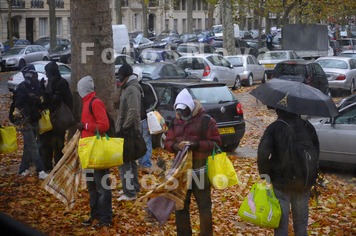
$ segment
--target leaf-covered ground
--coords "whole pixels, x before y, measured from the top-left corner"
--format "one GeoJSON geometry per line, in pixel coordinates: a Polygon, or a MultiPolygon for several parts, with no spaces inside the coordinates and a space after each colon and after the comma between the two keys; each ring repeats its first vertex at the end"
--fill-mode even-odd
{"type": "MultiPolygon", "coordinates": [[[[25,224],[48,235],[175,235],[174,213],[163,227],[161,227],[149,220],[145,211],[145,203],[133,207],[133,202],[117,202],[118,192],[120,188],[120,182],[117,168],[112,169],[112,185],[115,189],[113,193],[113,227],[109,229],[104,229],[97,231],[90,228],[81,226],[81,221],[87,217],[89,212],[89,202],[88,193],[83,182],[80,187],[74,209],[70,212],[66,212],[63,204],[46,191],[40,187],[41,181],[35,176],[33,166],[31,170],[32,176],[22,177],[17,175],[18,167],[20,163],[23,145],[20,132],[18,134],[19,148],[16,153],[8,155],[0,154],[0,211],[25,224]]],[[[246,133],[240,145],[241,152],[229,154],[239,178],[240,184],[224,190],[212,189],[214,233],[216,235],[273,235],[273,230],[261,228],[242,221],[237,213],[243,199],[247,194],[250,187],[257,178],[257,167],[254,152],[246,152],[242,150],[256,150],[260,138],[265,127],[275,119],[273,112],[267,110],[248,94],[251,88],[241,88],[236,94],[243,106],[246,120],[246,133]]],[[[314,200],[310,201],[309,235],[356,235],[356,179],[350,176],[346,177],[330,173],[323,173],[326,185],[322,190],[318,203],[314,200]]],[[[0,99],[1,124],[8,124],[7,115],[9,100],[9,96],[1,95],[0,99]]],[[[194,235],[199,235],[199,220],[196,205],[192,202],[191,219],[194,235]]],[[[154,163],[159,156],[168,162],[173,156],[161,149],[154,149],[153,158],[154,163]]],[[[157,180],[161,179],[158,168],[154,175],[157,180]]],[[[143,188],[140,197],[150,190],[143,188]]],[[[140,172],[140,181],[147,178],[140,172]]]]}

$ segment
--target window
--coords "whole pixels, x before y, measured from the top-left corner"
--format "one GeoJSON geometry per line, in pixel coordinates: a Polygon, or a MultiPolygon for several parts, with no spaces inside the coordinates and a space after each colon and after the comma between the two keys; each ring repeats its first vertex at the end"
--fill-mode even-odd
{"type": "Polygon", "coordinates": [[[68,17],[67,22],[67,30],[68,36],[69,36],[71,32],[70,28],[71,30],[71,21],[70,17],[68,17]]]}
{"type": "Polygon", "coordinates": [[[39,36],[42,37],[47,36],[48,34],[48,18],[39,18],[39,36]]]}
{"type": "Polygon", "coordinates": [[[56,19],[57,31],[57,36],[62,36],[63,32],[63,26],[62,19],[61,17],[57,17],[56,19]]]}
{"type": "MultiPolygon", "coordinates": [[[[182,0],[182,10],[185,11],[186,9],[186,0],[182,0]]],[[[184,32],[185,32],[185,31],[184,30],[184,32]]]]}
{"type": "Polygon", "coordinates": [[[192,9],[193,11],[197,10],[197,0],[193,0],[192,5],[192,9]]]}
{"type": "Polygon", "coordinates": [[[12,7],[20,8],[24,8],[25,6],[25,1],[23,0],[12,0],[12,7]]]}
{"type": "Polygon", "coordinates": [[[42,0],[31,0],[31,8],[44,8],[44,1],[42,0]]]}
{"type": "Polygon", "coordinates": [[[173,29],[177,31],[178,31],[178,19],[174,19],[173,22],[174,26],[173,24],[173,29]]]}
{"type": "Polygon", "coordinates": [[[55,0],[55,4],[56,8],[64,8],[64,0],[55,0]]]}
{"type": "Polygon", "coordinates": [[[180,1],[174,1],[174,3],[172,4],[174,4],[173,8],[175,9],[173,10],[180,10],[180,1]]]}

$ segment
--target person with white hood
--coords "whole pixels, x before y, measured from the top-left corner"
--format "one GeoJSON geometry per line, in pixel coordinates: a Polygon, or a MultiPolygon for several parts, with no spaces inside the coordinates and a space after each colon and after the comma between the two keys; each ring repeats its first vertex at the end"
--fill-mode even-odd
{"type": "Polygon", "coordinates": [[[199,101],[193,99],[191,95],[187,89],[183,89],[177,96],[175,101],[174,108],[176,112],[176,117],[171,121],[169,129],[166,134],[165,147],[168,151],[177,153],[178,151],[182,150],[185,145],[189,145],[189,149],[193,151],[193,170],[192,174],[196,176],[200,181],[195,181],[196,177],[192,179],[191,187],[189,186],[184,205],[184,209],[175,211],[177,232],[177,236],[187,236],[192,235],[192,231],[190,221],[190,198],[193,193],[198,206],[200,219],[200,235],[213,235],[212,216],[211,206],[212,208],[210,183],[207,176],[206,165],[207,157],[212,153],[215,143],[221,146],[221,140],[216,121],[206,113],[199,101]]]}

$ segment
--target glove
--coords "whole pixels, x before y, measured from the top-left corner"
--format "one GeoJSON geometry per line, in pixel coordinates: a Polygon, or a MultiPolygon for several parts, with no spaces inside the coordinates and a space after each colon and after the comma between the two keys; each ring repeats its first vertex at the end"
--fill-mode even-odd
{"type": "Polygon", "coordinates": [[[85,128],[84,124],[80,122],[78,123],[77,124],[77,129],[80,131],[84,130],[85,128]]]}
{"type": "Polygon", "coordinates": [[[189,150],[195,150],[199,148],[199,142],[191,142],[189,146],[189,150]]]}

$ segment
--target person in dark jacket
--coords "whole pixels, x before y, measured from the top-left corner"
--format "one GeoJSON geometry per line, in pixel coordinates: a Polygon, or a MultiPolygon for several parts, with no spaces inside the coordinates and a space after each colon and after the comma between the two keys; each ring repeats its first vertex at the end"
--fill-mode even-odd
{"type": "MultiPolygon", "coordinates": [[[[131,131],[137,133],[142,133],[140,116],[141,108],[142,89],[137,80],[137,76],[133,74],[133,68],[128,64],[123,64],[120,68],[118,72],[121,90],[118,115],[115,124],[116,131],[119,137],[125,137],[131,131]]],[[[136,160],[129,157],[124,156],[124,164],[119,167],[120,177],[123,188],[123,194],[116,200],[121,201],[131,201],[137,199],[137,193],[140,192],[140,185],[138,179],[138,172],[136,160]]]]}
{"type": "MultiPolygon", "coordinates": [[[[90,198],[90,206],[91,210],[90,217],[82,222],[82,225],[87,226],[92,225],[93,229],[98,229],[102,227],[110,227],[112,223],[112,191],[110,185],[109,175],[110,173],[109,169],[104,169],[96,170],[88,169],[86,172],[86,181],[90,198]]],[[[86,76],[79,80],[77,87],[79,95],[82,99],[83,103],[81,121],[76,127],[81,131],[81,138],[94,136],[97,129],[101,133],[105,133],[109,128],[109,121],[104,103],[98,98],[92,101],[92,107],[93,115],[90,111],[89,105],[92,98],[96,96],[94,89],[94,82],[91,76],[86,76]]]]}
{"type": "Polygon", "coordinates": [[[18,87],[15,92],[15,106],[20,112],[23,117],[23,122],[20,126],[20,130],[23,136],[24,142],[24,149],[21,162],[19,169],[19,173],[21,176],[25,176],[29,174],[29,169],[31,160],[35,164],[39,179],[44,179],[47,177],[47,173],[45,173],[43,164],[40,156],[37,142],[38,132],[38,122],[41,117],[41,95],[40,84],[38,78],[38,74],[35,70],[34,66],[28,66],[21,71],[24,77],[24,81],[20,83],[18,87]]]}
{"type": "MultiPolygon", "coordinates": [[[[61,76],[56,62],[49,62],[45,67],[46,75],[48,79],[47,86],[42,85],[42,89],[44,90],[44,109],[49,109],[51,113],[55,111],[60,105],[63,102],[68,106],[71,111],[73,111],[73,100],[71,91],[68,82],[63,78],[61,76]]],[[[44,164],[47,171],[51,171],[55,165],[56,165],[63,155],[62,150],[64,146],[66,130],[67,129],[57,128],[54,127],[53,130],[44,133],[40,135],[40,153],[44,164]]],[[[41,82],[44,83],[43,79],[41,82]]]]}
{"type": "Polygon", "coordinates": [[[133,74],[137,76],[139,83],[141,86],[143,91],[143,95],[141,99],[141,121],[142,135],[146,143],[147,151],[145,155],[138,160],[141,171],[148,174],[152,173],[151,167],[152,165],[151,159],[152,151],[152,137],[149,131],[148,127],[147,116],[147,112],[154,111],[158,103],[157,95],[153,87],[149,83],[145,83],[142,79],[142,70],[138,67],[133,68],[133,74]]]}
{"type": "Polygon", "coordinates": [[[307,130],[306,134],[311,138],[312,142],[319,153],[319,142],[314,126],[308,121],[303,119],[298,115],[279,109],[275,109],[277,114],[277,120],[269,125],[266,129],[260,141],[258,148],[258,154],[257,161],[259,173],[262,177],[266,177],[270,178],[276,196],[280,204],[282,212],[281,220],[278,228],[275,228],[274,235],[279,236],[288,235],[289,214],[291,206],[293,217],[293,222],[294,234],[297,236],[307,236],[308,214],[308,207],[310,192],[310,188],[302,190],[296,189],[289,182],[285,175],[285,158],[289,158],[289,137],[291,133],[290,127],[298,127],[293,129],[296,132],[303,129],[307,130]]]}
{"type": "Polygon", "coordinates": [[[190,150],[193,150],[193,173],[196,177],[192,179],[192,183],[188,190],[185,201],[183,210],[175,211],[177,232],[177,236],[187,236],[192,235],[192,231],[190,221],[190,209],[191,195],[193,194],[198,205],[200,220],[200,235],[213,235],[212,218],[211,186],[206,171],[206,165],[207,157],[212,153],[215,143],[221,146],[221,139],[216,122],[211,116],[206,127],[202,127],[204,117],[206,113],[199,101],[194,100],[187,89],[183,89],[176,98],[174,106],[176,113],[176,117],[172,122],[172,124],[166,134],[165,147],[168,151],[177,153],[178,151],[182,150],[185,145],[189,145],[190,150]],[[199,182],[195,182],[197,177],[199,182]]]}

